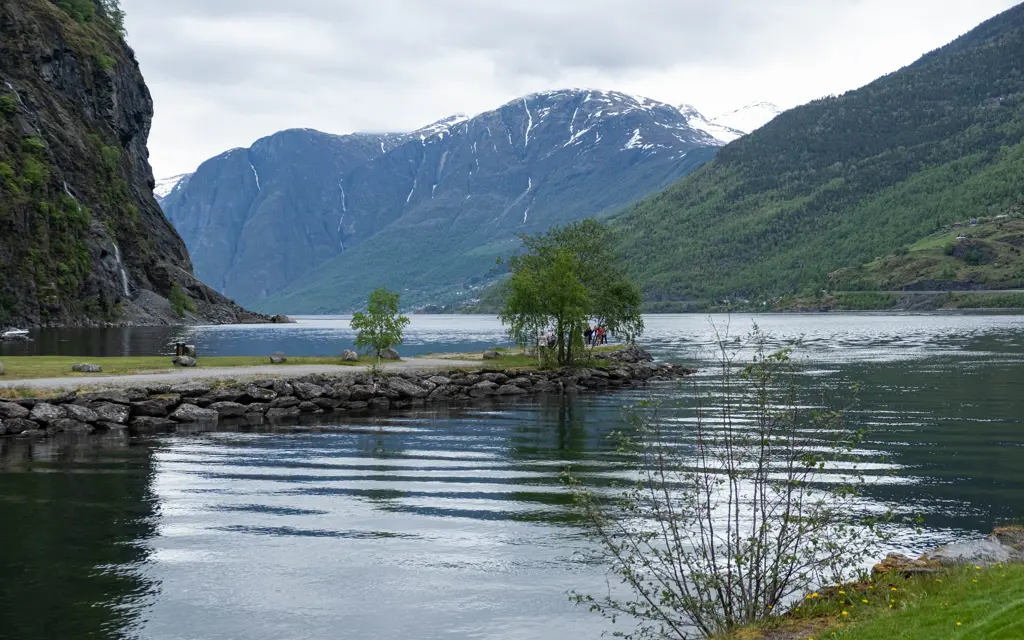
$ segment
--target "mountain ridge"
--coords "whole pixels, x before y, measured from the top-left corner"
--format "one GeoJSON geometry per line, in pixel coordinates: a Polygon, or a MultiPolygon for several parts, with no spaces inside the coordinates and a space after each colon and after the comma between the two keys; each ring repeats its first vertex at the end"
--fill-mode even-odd
{"type": "Polygon", "coordinates": [[[606,214],[667,185],[712,157],[722,142],[690,126],[678,109],[665,103],[618,92],[559,90],[529,94],[476,116],[453,115],[409,133],[331,135],[307,130],[279,132],[258,141],[247,151],[228,152],[205,162],[184,187],[166,197],[163,209],[188,243],[198,272],[223,291],[262,308],[290,312],[348,309],[360,305],[372,284],[411,289],[406,299],[458,298],[473,288],[499,256],[512,253],[517,235],[588,215],[606,214]],[[318,156],[313,146],[334,148],[333,152],[318,156]],[[448,264],[444,269],[432,265],[437,259],[448,264]],[[382,264],[376,254],[391,255],[382,264]],[[358,248],[371,238],[375,240],[365,249],[358,248]],[[277,226],[288,215],[288,227],[277,226]]]}
{"type": "Polygon", "coordinates": [[[621,237],[619,249],[656,308],[717,304],[725,300],[772,300],[784,295],[812,294],[827,286],[829,272],[860,266],[929,235],[959,219],[999,215],[1024,197],[1024,81],[1019,68],[1020,51],[1024,50],[1024,5],[1017,5],[947,45],[859,89],[788,110],[757,131],[723,148],[714,161],[665,191],[621,212],[614,220],[621,237]]]}

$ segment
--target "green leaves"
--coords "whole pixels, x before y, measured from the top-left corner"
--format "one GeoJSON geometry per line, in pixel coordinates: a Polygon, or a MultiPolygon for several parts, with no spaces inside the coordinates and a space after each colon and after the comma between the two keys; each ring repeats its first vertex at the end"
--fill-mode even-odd
{"type": "Polygon", "coordinates": [[[351,326],[357,333],[355,348],[372,350],[379,360],[382,352],[402,343],[404,329],[410,322],[408,317],[399,314],[399,294],[391,292],[384,288],[378,288],[372,292],[369,298],[367,312],[356,312],[351,321],[351,326]]]}
{"type": "Polygon", "coordinates": [[[632,342],[643,330],[640,292],[630,280],[612,250],[612,237],[607,228],[593,219],[585,219],[541,234],[522,238],[527,252],[508,259],[512,275],[507,285],[508,295],[500,316],[514,342],[524,347],[535,347],[538,334],[550,328],[555,332],[558,364],[573,365],[583,351],[583,332],[592,322],[632,342]]]}

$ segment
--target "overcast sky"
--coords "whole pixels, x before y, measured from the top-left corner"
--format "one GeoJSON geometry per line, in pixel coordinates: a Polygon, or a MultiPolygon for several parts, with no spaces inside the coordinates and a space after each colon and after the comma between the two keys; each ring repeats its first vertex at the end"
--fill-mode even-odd
{"type": "Polygon", "coordinates": [[[771,101],[785,108],[859,86],[911,62],[1014,4],[1016,0],[124,0],[129,43],[134,47],[157,106],[150,144],[151,158],[157,178],[194,170],[203,160],[284,128],[307,127],[333,132],[410,130],[457,112],[476,114],[530,92],[569,87],[615,89],[673,103],[690,103],[710,117],[756,101],[771,101]]]}

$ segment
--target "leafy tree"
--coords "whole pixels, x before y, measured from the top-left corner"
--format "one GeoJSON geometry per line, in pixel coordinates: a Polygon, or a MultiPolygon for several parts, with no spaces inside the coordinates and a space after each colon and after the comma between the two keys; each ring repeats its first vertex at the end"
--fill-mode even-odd
{"type": "Polygon", "coordinates": [[[621,335],[628,341],[634,340],[644,329],[640,311],[642,301],[639,290],[627,277],[624,269],[612,250],[613,239],[607,227],[592,219],[587,219],[552,229],[549,233],[523,237],[525,252],[509,259],[512,275],[507,285],[508,296],[500,316],[513,340],[524,347],[533,344],[539,333],[552,326],[556,338],[557,362],[563,365],[572,365],[582,350],[584,330],[592,320],[609,332],[621,335]]]}
{"type": "Polygon", "coordinates": [[[355,313],[351,321],[351,328],[357,331],[355,346],[359,349],[366,349],[374,351],[379,365],[382,352],[403,342],[403,330],[410,322],[408,317],[399,314],[399,294],[391,292],[384,288],[378,288],[371,293],[368,303],[368,311],[355,313]]]}
{"type": "Polygon", "coordinates": [[[790,350],[769,351],[766,336],[756,328],[746,344],[719,334],[717,393],[705,403],[703,393],[694,393],[694,420],[675,421],[659,418],[657,406],[643,405],[633,417],[633,428],[623,440],[623,450],[634,454],[635,481],[623,487],[613,499],[595,494],[570,477],[576,501],[591,524],[593,536],[623,588],[596,595],[573,593],[572,600],[615,621],[619,617],[636,620],[636,632],[616,632],[616,636],[631,638],[731,637],[736,628],[759,624],[781,614],[802,595],[849,580],[862,569],[863,558],[872,556],[891,537],[886,526],[891,514],[862,515],[857,506],[867,479],[851,471],[864,432],[848,427],[843,410],[807,410],[800,396],[790,350]],[[821,486],[821,478],[833,472],[848,478],[842,485],[821,486]],[[739,354],[752,352],[752,361],[742,367],[739,354]]]}

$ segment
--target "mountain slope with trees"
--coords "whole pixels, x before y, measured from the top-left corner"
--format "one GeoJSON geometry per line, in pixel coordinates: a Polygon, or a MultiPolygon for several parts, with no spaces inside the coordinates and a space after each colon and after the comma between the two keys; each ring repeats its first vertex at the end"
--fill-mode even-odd
{"type": "Polygon", "coordinates": [[[1024,4],[987,21],[964,36],[907,67],[842,96],[826,98],[783,113],[761,129],[723,148],[716,160],[664,192],[634,206],[616,218],[620,250],[656,309],[735,299],[770,299],[781,295],[815,291],[827,286],[830,272],[867,263],[931,234],[954,221],[1001,214],[1024,196],[1024,4]]]}

